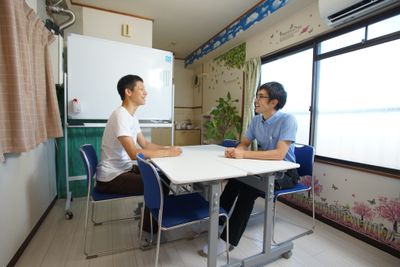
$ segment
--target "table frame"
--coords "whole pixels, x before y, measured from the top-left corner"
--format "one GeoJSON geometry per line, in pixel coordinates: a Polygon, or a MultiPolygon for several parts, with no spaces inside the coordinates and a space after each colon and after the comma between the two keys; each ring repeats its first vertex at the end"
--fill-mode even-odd
{"type": "Polygon", "coordinates": [[[299,164],[283,161],[272,161],[240,159],[228,159],[224,158],[224,148],[216,145],[206,145],[202,146],[194,146],[182,147],[183,153],[179,157],[169,158],[155,158],[150,160],[175,184],[182,185],[189,183],[208,183],[209,211],[210,214],[208,240],[209,250],[207,264],[208,267],[216,267],[217,259],[216,251],[218,239],[218,227],[219,203],[221,192],[221,184],[224,179],[238,178],[241,181],[260,190],[265,192],[265,204],[262,252],[238,261],[224,265],[224,267],[251,266],[259,266],[272,261],[282,255],[289,257],[294,243],[288,242],[278,245],[271,245],[272,237],[272,223],[275,173],[285,171],[289,169],[298,168],[299,164]],[[221,171],[217,174],[213,175],[212,170],[204,170],[205,166],[198,167],[201,163],[217,165],[228,173],[227,175],[221,175],[221,171]],[[182,171],[178,173],[175,169],[179,162],[185,163],[188,170],[186,174],[189,178],[184,177],[182,171]],[[197,165],[198,172],[194,171],[197,165]],[[258,175],[257,180],[253,175],[258,175]],[[203,170],[204,173],[197,173],[203,170]]]}

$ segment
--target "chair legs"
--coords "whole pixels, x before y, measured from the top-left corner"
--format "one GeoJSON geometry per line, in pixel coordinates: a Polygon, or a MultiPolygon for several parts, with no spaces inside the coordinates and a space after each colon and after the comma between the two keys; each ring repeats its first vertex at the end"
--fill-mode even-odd
{"type": "Polygon", "coordinates": [[[156,254],[155,263],[155,267],[159,266],[158,265],[159,255],[160,246],[161,234],[161,225],[162,224],[158,223],[158,228],[157,241],[156,254]]]}
{"type": "MultiPolygon", "coordinates": [[[[306,235],[312,234],[314,232],[315,226],[315,210],[314,191],[314,187],[313,185],[312,187],[312,225],[310,229],[306,228],[307,230],[290,238],[280,242],[275,241],[275,233],[276,207],[276,203],[278,199],[279,195],[275,196],[273,207],[273,211],[272,230],[272,241],[275,245],[279,245],[288,242],[292,241],[306,235]]],[[[312,186],[314,181],[313,182],[313,177],[312,180],[312,186]]]]}
{"type": "MultiPolygon", "coordinates": [[[[225,216],[226,220],[226,249],[227,265],[230,261],[229,252],[230,245],[229,240],[229,216],[226,214],[220,214],[220,216],[225,216]]],[[[161,233],[162,229],[160,220],[158,220],[158,230],[157,234],[156,251],[155,266],[157,267],[158,266],[160,247],[161,237],[161,233]]],[[[150,235],[150,239],[147,244],[148,245],[142,245],[139,247],[144,250],[151,248],[152,242],[153,244],[153,227],[151,215],[150,213],[150,227],[151,231],[150,235]]],[[[143,223],[144,213],[144,209],[142,209],[142,214],[140,224],[139,240],[140,244],[142,244],[143,223]]]]}
{"type": "Polygon", "coordinates": [[[89,255],[87,248],[87,240],[88,224],[89,208],[90,202],[89,198],[87,198],[86,205],[85,217],[84,234],[84,253],[87,258],[89,255]]]}
{"type": "MultiPolygon", "coordinates": [[[[84,253],[87,259],[94,258],[100,256],[112,254],[120,252],[128,251],[134,249],[134,246],[130,246],[119,249],[115,249],[105,250],[97,252],[89,252],[88,245],[88,239],[87,234],[88,236],[89,218],[89,212],[91,213],[90,215],[90,219],[92,222],[94,226],[96,226],[100,225],[105,222],[110,223],[108,222],[122,221],[131,220],[138,217],[139,216],[136,216],[125,218],[120,219],[106,220],[99,222],[95,221],[95,203],[94,203],[88,199],[90,198],[88,198],[86,204],[85,220],[84,231],[84,253]]],[[[144,215],[142,214],[141,218],[144,215]]]]}
{"type": "Polygon", "coordinates": [[[141,211],[141,218],[140,223],[139,238],[139,242],[141,249],[142,247],[141,243],[142,237],[143,224],[144,212],[144,206],[141,211]]]}
{"type": "Polygon", "coordinates": [[[134,214],[133,216],[129,216],[129,217],[115,219],[109,220],[96,221],[96,209],[94,204],[92,201],[92,206],[91,211],[92,209],[91,216],[91,220],[94,225],[100,225],[104,223],[107,223],[117,221],[131,220],[135,219],[139,219],[140,217],[140,215],[134,214]]]}

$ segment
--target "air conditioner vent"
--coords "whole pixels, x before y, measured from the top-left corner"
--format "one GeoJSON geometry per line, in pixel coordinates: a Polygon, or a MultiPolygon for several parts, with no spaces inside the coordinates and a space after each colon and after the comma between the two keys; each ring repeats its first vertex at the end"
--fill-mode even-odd
{"type": "Polygon", "coordinates": [[[400,0],[319,0],[319,8],[320,14],[323,20],[330,26],[336,26],[375,12],[380,11],[383,9],[395,4],[400,5],[400,0]]]}

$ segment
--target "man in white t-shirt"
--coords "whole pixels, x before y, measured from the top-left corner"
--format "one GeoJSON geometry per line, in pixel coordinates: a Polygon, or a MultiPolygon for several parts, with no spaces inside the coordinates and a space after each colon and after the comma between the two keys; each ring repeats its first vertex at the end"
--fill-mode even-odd
{"type": "Polygon", "coordinates": [[[140,176],[138,178],[130,174],[137,172],[136,165],[136,153],[142,153],[147,157],[158,157],[177,156],[181,154],[181,149],[178,147],[166,147],[153,144],[145,139],[141,131],[138,120],[135,116],[135,112],[140,106],[145,104],[145,99],[147,95],[142,79],[138,76],[134,75],[126,75],[120,79],[117,86],[118,92],[122,100],[122,105],[113,111],[108,121],[103,134],[101,149],[101,159],[97,168],[97,187],[100,191],[108,193],[143,193],[143,186],[140,176]],[[142,185],[135,188],[135,184],[142,185]]]}
{"type": "Polygon", "coordinates": [[[136,164],[136,153],[142,153],[146,158],[155,157],[167,157],[180,155],[183,151],[178,147],[167,147],[154,144],[146,140],[140,129],[139,122],[135,114],[136,111],[140,106],[145,104],[145,99],[147,95],[142,78],[136,75],[126,75],[119,80],[117,88],[122,101],[122,105],[113,111],[106,125],[102,139],[101,152],[101,159],[97,167],[96,182],[96,187],[100,192],[109,193],[131,194],[138,195],[143,194],[143,185],[141,177],[136,164]]]}

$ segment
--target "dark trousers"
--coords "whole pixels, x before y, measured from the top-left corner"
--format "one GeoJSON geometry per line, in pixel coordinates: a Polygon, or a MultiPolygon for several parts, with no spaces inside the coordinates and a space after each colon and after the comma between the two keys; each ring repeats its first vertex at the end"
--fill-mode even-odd
{"type": "MultiPolygon", "coordinates": [[[[228,212],[231,210],[236,198],[237,198],[236,204],[232,213],[229,219],[229,243],[234,246],[237,246],[242,235],[246,227],[254,205],[255,200],[260,196],[260,191],[255,188],[234,179],[228,181],[220,198],[220,206],[224,208],[228,212]]],[[[226,241],[226,227],[221,235],[221,238],[226,241]]]]}
{"type": "MultiPolygon", "coordinates": [[[[142,178],[139,170],[135,164],[131,171],[123,173],[116,177],[112,181],[107,182],[96,181],[96,189],[102,193],[119,194],[124,194],[143,195],[144,189],[142,178]]],[[[150,221],[150,211],[146,206],[144,211],[143,226],[143,230],[147,232],[151,232],[150,221]]],[[[169,192],[169,188],[162,183],[162,189],[165,197],[169,192]]],[[[153,233],[156,233],[158,230],[157,222],[153,219],[153,233]]],[[[168,178],[161,174],[160,175],[161,179],[162,179],[169,184],[170,182],[168,178]]]]}
{"type": "Polygon", "coordinates": [[[117,194],[124,194],[143,195],[144,190],[143,189],[143,183],[142,178],[139,171],[133,169],[129,171],[124,173],[123,173],[116,177],[111,181],[107,182],[96,181],[96,189],[102,193],[117,194]]]}
{"type": "MultiPolygon", "coordinates": [[[[263,195],[263,192],[251,186],[234,179],[230,179],[226,185],[220,198],[220,206],[224,208],[228,213],[232,208],[236,198],[237,198],[235,206],[229,219],[229,243],[234,246],[237,246],[243,233],[245,230],[252,211],[254,206],[254,202],[258,197],[263,195]]],[[[297,183],[298,175],[296,170],[290,170],[285,173],[280,179],[276,179],[275,184],[277,186],[277,180],[283,180],[279,182],[279,187],[283,187],[287,188],[294,187],[297,183]]],[[[226,241],[226,227],[221,235],[221,238],[226,241]]]]}

